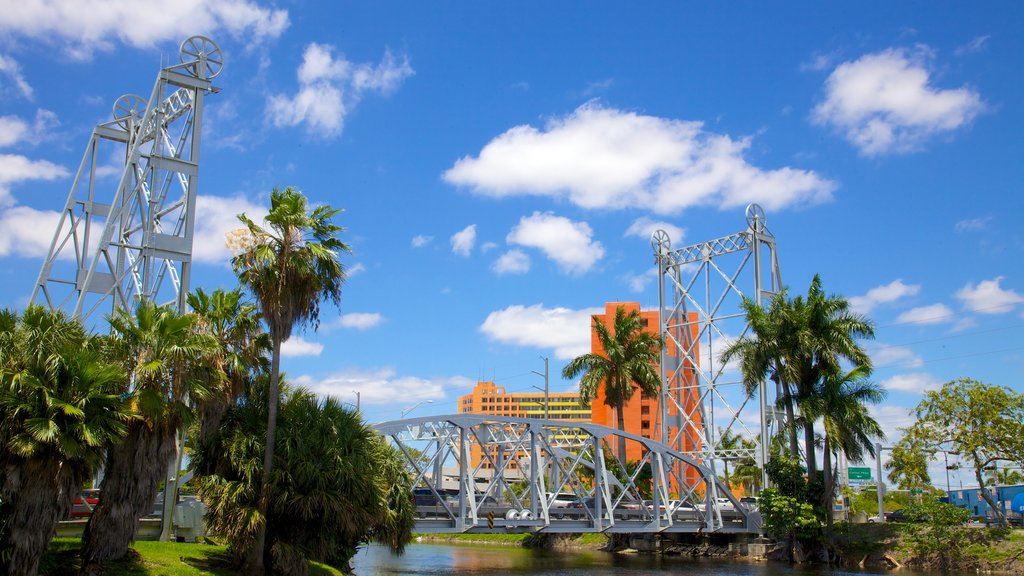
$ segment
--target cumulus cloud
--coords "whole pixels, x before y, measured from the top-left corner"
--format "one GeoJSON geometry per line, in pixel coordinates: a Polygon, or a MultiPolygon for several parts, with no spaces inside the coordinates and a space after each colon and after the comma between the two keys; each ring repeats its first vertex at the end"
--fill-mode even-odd
{"type": "Polygon", "coordinates": [[[930,55],[924,48],[913,52],[899,49],[890,49],[840,64],[825,82],[825,98],[812,111],[812,120],[816,123],[836,128],[865,156],[910,152],[918,149],[931,137],[952,132],[969,124],[985,107],[978,93],[969,88],[942,89],[931,86],[930,55]]]}
{"type": "Polygon", "coordinates": [[[223,32],[256,46],[278,37],[289,26],[288,10],[264,8],[249,0],[227,0],[215,2],[200,0],[179,0],[145,3],[132,0],[103,0],[96,2],[83,2],[76,0],[26,0],[18,3],[18,10],[0,10],[0,30],[11,35],[19,35],[39,39],[63,46],[68,55],[79,58],[89,58],[95,50],[110,51],[119,43],[137,47],[148,47],[167,40],[178,41],[198,33],[210,36],[223,32]]]}
{"type": "Polygon", "coordinates": [[[975,285],[968,283],[963,288],[956,292],[956,296],[968,310],[988,314],[996,314],[1008,312],[1015,306],[1024,302],[1024,296],[1011,289],[1003,289],[1000,284],[1004,277],[1000,276],[990,280],[984,280],[975,285]]]}
{"type": "Polygon", "coordinates": [[[918,356],[909,348],[901,346],[889,345],[881,345],[873,346],[870,352],[873,362],[876,367],[890,366],[897,366],[901,368],[918,368],[923,365],[923,360],[918,356]]]}
{"type": "MultiPolygon", "coordinates": [[[[332,396],[338,398],[353,398],[358,391],[362,405],[391,405],[395,406],[412,405],[420,401],[444,399],[444,385],[450,383],[457,386],[463,386],[462,380],[446,379],[431,380],[409,376],[398,376],[394,368],[386,367],[377,369],[340,371],[323,377],[303,375],[292,380],[295,385],[304,387],[322,396],[332,396]]],[[[399,418],[397,407],[394,419],[399,418]]]]}
{"type": "Polygon", "coordinates": [[[531,195],[564,198],[584,208],[622,208],[642,206],[660,214],[675,214],[691,206],[706,205],[729,208],[756,202],[769,209],[829,201],[836,184],[810,171],[788,168],[765,170],[752,165],[743,157],[752,140],[707,132],[702,123],[661,118],[613,109],[590,102],[563,118],[552,119],[542,130],[526,125],[514,127],[490,141],[476,157],[462,157],[442,177],[451,184],[470,187],[475,193],[495,197],[531,195]]]}
{"type": "Polygon", "coordinates": [[[285,357],[317,357],[322,353],[324,346],[320,343],[308,341],[298,336],[293,336],[281,344],[281,354],[285,357]]]}
{"type": "Polygon", "coordinates": [[[492,265],[492,270],[498,274],[522,274],[529,271],[531,262],[529,256],[521,250],[516,249],[512,249],[500,256],[492,265]]]}
{"type": "Polygon", "coordinates": [[[267,211],[265,206],[252,202],[243,196],[227,197],[200,194],[197,198],[194,241],[192,254],[194,261],[208,263],[220,263],[227,262],[232,254],[226,243],[226,234],[243,226],[236,216],[244,212],[249,218],[258,223],[262,221],[267,211]]]}
{"type": "Polygon", "coordinates": [[[29,127],[27,123],[16,116],[9,115],[7,116],[0,116],[0,147],[6,147],[18,143],[28,132],[29,127]]]}
{"type": "Polygon", "coordinates": [[[877,305],[890,303],[906,296],[912,296],[917,294],[920,290],[920,285],[911,285],[904,283],[900,278],[888,284],[870,289],[865,295],[852,297],[848,299],[851,309],[856,312],[862,314],[869,314],[877,305]]]}
{"type": "Polygon", "coordinates": [[[521,218],[519,223],[507,234],[506,241],[510,244],[540,249],[549,258],[555,261],[564,272],[571,274],[582,274],[591,269],[595,263],[604,256],[605,250],[600,242],[593,240],[591,227],[584,222],[574,222],[566,218],[547,213],[534,212],[531,216],[521,218]]]}
{"type": "Polygon", "coordinates": [[[304,52],[303,61],[298,70],[299,90],[292,96],[278,94],[269,97],[267,110],[274,125],[280,127],[304,125],[308,132],[326,138],[335,137],[342,132],[345,117],[366,93],[374,92],[387,95],[395,91],[405,79],[414,73],[406,56],[399,62],[390,51],[386,51],[382,60],[378,65],[352,63],[343,56],[335,56],[333,46],[323,44],[311,43],[304,52]]]}
{"type": "Polygon", "coordinates": [[[949,322],[954,319],[953,311],[943,304],[939,303],[931,305],[913,308],[899,315],[896,321],[900,323],[927,325],[939,324],[949,322]]]}
{"type": "Polygon", "coordinates": [[[452,251],[456,254],[465,257],[469,256],[475,244],[476,238],[476,225],[472,224],[451,236],[450,241],[452,247],[452,251]]]}
{"type": "Polygon", "coordinates": [[[591,308],[576,310],[561,307],[547,308],[540,304],[529,306],[515,305],[490,313],[478,329],[489,339],[494,342],[518,346],[553,349],[556,357],[560,359],[570,359],[590,351],[590,334],[593,315],[604,313],[604,308],[591,308]]]}
{"type": "Polygon", "coordinates": [[[420,248],[425,246],[432,242],[433,238],[432,236],[418,235],[411,240],[411,246],[414,248],[420,248]]]}
{"type": "Polygon", "coordinates": [[[12,205],[11,186],[28,181],[51,181],[69,176],[68,172],[64,167],[45,160],[32,160],[22,155],[8,154],[0,154],[0,207],[12,205]]]}
{"type": "MultiPolygon", "coordinates": [[[[33,89],[27,82],[21,72],[19,64],[13,59],[4,55],[0,54],[0,75],[6,76],[21,94],[25,98],[31,101],[33,98],[33,89]]],[[[4,17],[0,14],[0,18],[4,17]]]]}
{"type": "Polygon", "coordinates": [[[675,248],[681,247],[685,234],[685,230],[668,222],[654,220],[647,217],[640,217],[633,221],[623,236],[629,237],[633,236],[649,240],[651,239],[654,232],[661,229],[667,233],[675,248]]]}
{"type": "Polygon", "coordinates": [[[624,275],[624,279],[632,292],[636,293],[640,293],[644,292],[650,283],[658,279],[659,275],[658,268],[654,267],[641,274],[628,274],[624,275]]]}
{"type": "Polygon", "coordinates": [[[365,330],[376,327],[382,323],[384,319],[382,315],[378,313],[348,313],[341,316],[338,320],[338,325],[344,328],[359,330],[365,330]]]}
{"type": "MultiPolygon", "coordinates": [[[[28,258],[45,258],[48,254],[61,214],[55,211],[41,211],[25,206],[16,206],[0,212],[0,244],[0,256],[17,255],[28,258]]],[[[73,250],[65,250],[60,254],[66,258],[73,258],[73,250]]]]}
{"type": "Polygon", "coordinates": [[[926,391],[938,390],[943,384],[929,374],[919,373],[904,374],[896,375],[882,381],[880,385],[887,390],[893,391],[922,393],[926,391]]]}

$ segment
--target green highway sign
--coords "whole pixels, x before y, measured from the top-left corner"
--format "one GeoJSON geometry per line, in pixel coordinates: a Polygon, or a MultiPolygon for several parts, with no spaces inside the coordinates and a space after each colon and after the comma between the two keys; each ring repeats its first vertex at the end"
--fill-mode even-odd
{"type": "Polygon", "coordinates": [[[859,480],[871,480],[871,469],[868,467],[848,467],[848,477],[850,481],[859,480]]]}

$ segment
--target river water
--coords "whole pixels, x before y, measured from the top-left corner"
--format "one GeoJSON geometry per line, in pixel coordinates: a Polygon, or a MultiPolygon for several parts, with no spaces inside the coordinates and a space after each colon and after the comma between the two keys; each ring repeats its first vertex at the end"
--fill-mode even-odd
{"type": "MultiPolygon", "coordinates": [[[[632,554],[625,555],[591,551],[534,551],[515,547],[436,544],[411,544],[403,556],[393,556],[386,547],[375,545],[361,551],[353,560],[354,573],[359,576],[370,576],[394,574],[409,575],[494,575],[567,576],[636,576],[654,574],[696,574],[712,576],[861,576],[886,572],[856,571],[827,568],[798,568],[779,563],[752,563],[706,559],[699,560],[632,554]]],[[[900,576],[912,576],[909,572],[901,571],[900,576]]]]}

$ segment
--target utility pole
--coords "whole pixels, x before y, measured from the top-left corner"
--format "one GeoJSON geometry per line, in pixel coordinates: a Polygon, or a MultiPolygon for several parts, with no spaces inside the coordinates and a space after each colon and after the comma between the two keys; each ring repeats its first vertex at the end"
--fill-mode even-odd
{"type": "Polygon", "coordinates": [[[357,414],[361,413],[360,406],[360,400],[361,392],[356,390],[352,390],[356,395],[357,400],[356,405],[356,410],[357,414]]]}
{"type": "Polygon", "coordinates": [[[530,371],[533,373],[543,377],[544,379],[544,418],[549,419],[549,361],[548,357],[541,357],[544,361],[544,370],[543,374],[536,371],[530,371]]]}

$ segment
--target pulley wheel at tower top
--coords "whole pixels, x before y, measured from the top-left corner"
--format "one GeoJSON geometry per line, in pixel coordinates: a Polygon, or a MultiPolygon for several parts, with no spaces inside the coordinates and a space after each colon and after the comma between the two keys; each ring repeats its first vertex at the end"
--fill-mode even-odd
{"type": "Polygon", "coordinates": [[[145,114],[147,107],[147,102],[141,96],[134,94],[125,94],[117,99],[113,107],[113,118],[118,121],[119,126],[123,129],[127,131],[130,125],[134,124],[141,120],[145,114]]]}
{"type": "Polygon", "coordinates": [[[195,77],[208,80],[217,76],[223,68],[224,62],[222,53],[218,45],[209,38],[202,36],[192,36],[182,43],[180,49],[180,60],[182,64],[186,64],[186,69],[195,77]]]}

